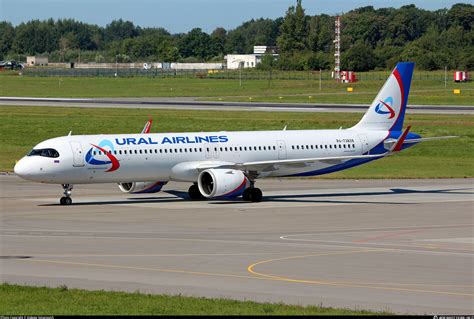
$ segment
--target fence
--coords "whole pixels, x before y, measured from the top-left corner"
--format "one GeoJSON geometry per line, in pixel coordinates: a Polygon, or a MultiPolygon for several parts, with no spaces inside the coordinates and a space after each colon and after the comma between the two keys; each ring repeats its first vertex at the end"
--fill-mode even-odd
{"type": "MultiPolygon", "coordinates": [[[[125,69],[121,68],[95,69],[41,68],[24,68],[23,75],[28,76],[51,77],[125,77],[178,78],[225,79],[241,80],[308,80],[319,81],[320,77],[322,81],[332,80],[332,72],[327,70],[319,71],[289,71],[273,70],[269,71],[254,69],[232,70],[186,70],[164,69],[125,69]]],[[[385,80],[391,72],[388,71],[374,71],[370,72],[356,72],[357,81],[376,81],[385,80]]],[[[444,71],[415,71],[413,78],[415,80],[425,80],[444,81],[444,71]]],[[[448,81],[452,80],[452,72],[448,72],[448,81]]]]}

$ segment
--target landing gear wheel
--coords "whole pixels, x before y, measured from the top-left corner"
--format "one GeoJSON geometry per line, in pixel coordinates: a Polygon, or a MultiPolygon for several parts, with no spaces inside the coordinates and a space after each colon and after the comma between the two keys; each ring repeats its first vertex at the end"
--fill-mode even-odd
{"type": "Polygon", "coordinates": [[[60,202],[61,205],[71,205],[72,203],[72,199],[69,197],[61,197],[60,202]]]}
{"type": "Polygon", "coordinates": [[[243,200],[246,201],[250,201],[250,196],[251,188],[246,188],[248,189],[245,189],[242,195],[243,200]]]}
{"type": "Polygon", "coordinates": [[[63,195],[65,196],[61,197],[60,202],[61,205],[70,205],[72,204],[71,193],[73,186],[72,184],[62,184],[62,186],[64,191],[63,195]]]}
{"type": "Polygon", "coordinates": [[[188,194],[191,200],[204,200],[205,198],[201,193],[199,190],[198,185],[194,184],[189,187],[188,194]]]}
{"type": "Polygon", "coordinates": [[[252,188],[250,194],[250,200],[253,202],[261,202],[262,198],[262,191],[258,188],[252,188]]]}
{"type": "Polygon", "coordinates": [[[260,202],[262,199],[262,192],[259,188],[255,188],[253,187],[245,190],[242,196],[243,196],[243,200],[247,201],[256,202],[260,202]]]}

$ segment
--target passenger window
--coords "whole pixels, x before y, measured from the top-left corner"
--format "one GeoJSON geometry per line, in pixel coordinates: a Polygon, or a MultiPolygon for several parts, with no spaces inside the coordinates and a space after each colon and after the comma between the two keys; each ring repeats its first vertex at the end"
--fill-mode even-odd
{"type": "Polygon", "coordinates": [[[299,151],[299,145],[298,145],[296,147],[299,151]]]}
{"type": "Polygon", "coordinates": [[[355,148],[355,144],[353,144],[353,148],[355,148]]]}
{"type": "Polygon", "coordinates": [[[199,148],[199,151],[202,152],[202,148],[199,148]]]}
{"type": "Polygon", "coordinates": [[[318,145],[315,145],[315,149],[318,149],[318,145]]]}
{"type": "Polygon", "coordinates": [[[222,152],[223,151],[223,147],[220,147],[220,151],[222,152]]]}

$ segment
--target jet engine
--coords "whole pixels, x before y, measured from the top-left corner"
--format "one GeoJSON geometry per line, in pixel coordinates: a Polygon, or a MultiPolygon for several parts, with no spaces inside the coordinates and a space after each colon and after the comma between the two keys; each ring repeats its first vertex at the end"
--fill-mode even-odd
{"type": "Polygon", "coordinates": [[[131,182],[127,183],[118,183],[119,187],[120,190],[125,193],[139,194],[142,193],[155,193],[160,191],[162,187],[167,183],[165,182],[131,182]]]}
{"type": "Polygon", "coordinates": [[[245,189],[249,187],[250,183],[247,177],[240,170],[226,169],[206,169],[199,174],[198,181],[198,185],[200,193],[207,198],[220,197],[236,197],[241,195],[245,189]]]}

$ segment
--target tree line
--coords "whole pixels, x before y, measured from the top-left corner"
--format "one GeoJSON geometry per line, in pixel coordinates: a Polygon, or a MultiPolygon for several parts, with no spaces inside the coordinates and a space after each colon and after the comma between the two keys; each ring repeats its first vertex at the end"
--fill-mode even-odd
{"type": "MultiPolygon", "coordinates": [[[[0,60],[23,58],[27,55],[48,55],[51,62],[148,62],[152,61],[169,62],[222,62],[225,54],[235,53],[239,54],[252,53],[254,45],[278,46],[279,57],[276,61],[270,56],[265,56],[259,67],[264,69],[273,68],[285,70],[307,70],[330,69],[334,67],[334,17],[326,14],[308,15],[302,5],[301,0],[297,0],[295,6],[290,6],[283,17],[275,19],[252,19],[231,30],[220,27],[208,34],[198,27],[186,33],[172,34],[163,28],[143,28],[129,21],[115,20],[103,27],[70,19],[31,20],[15,26],[6,21],[0,22],[0,60]]],[[[414,61],[420,69],[430,70],[448,68],[474,69],[474,5],[460,3],[448,8],[431,11],[418,8],[414,5],[408,5],[397,8],[385,8],[375,9],[371,6],[358,8],[341,15],[341,58],[342,68],[357,71],[392,68],[398,61],[414,61]]]]}

